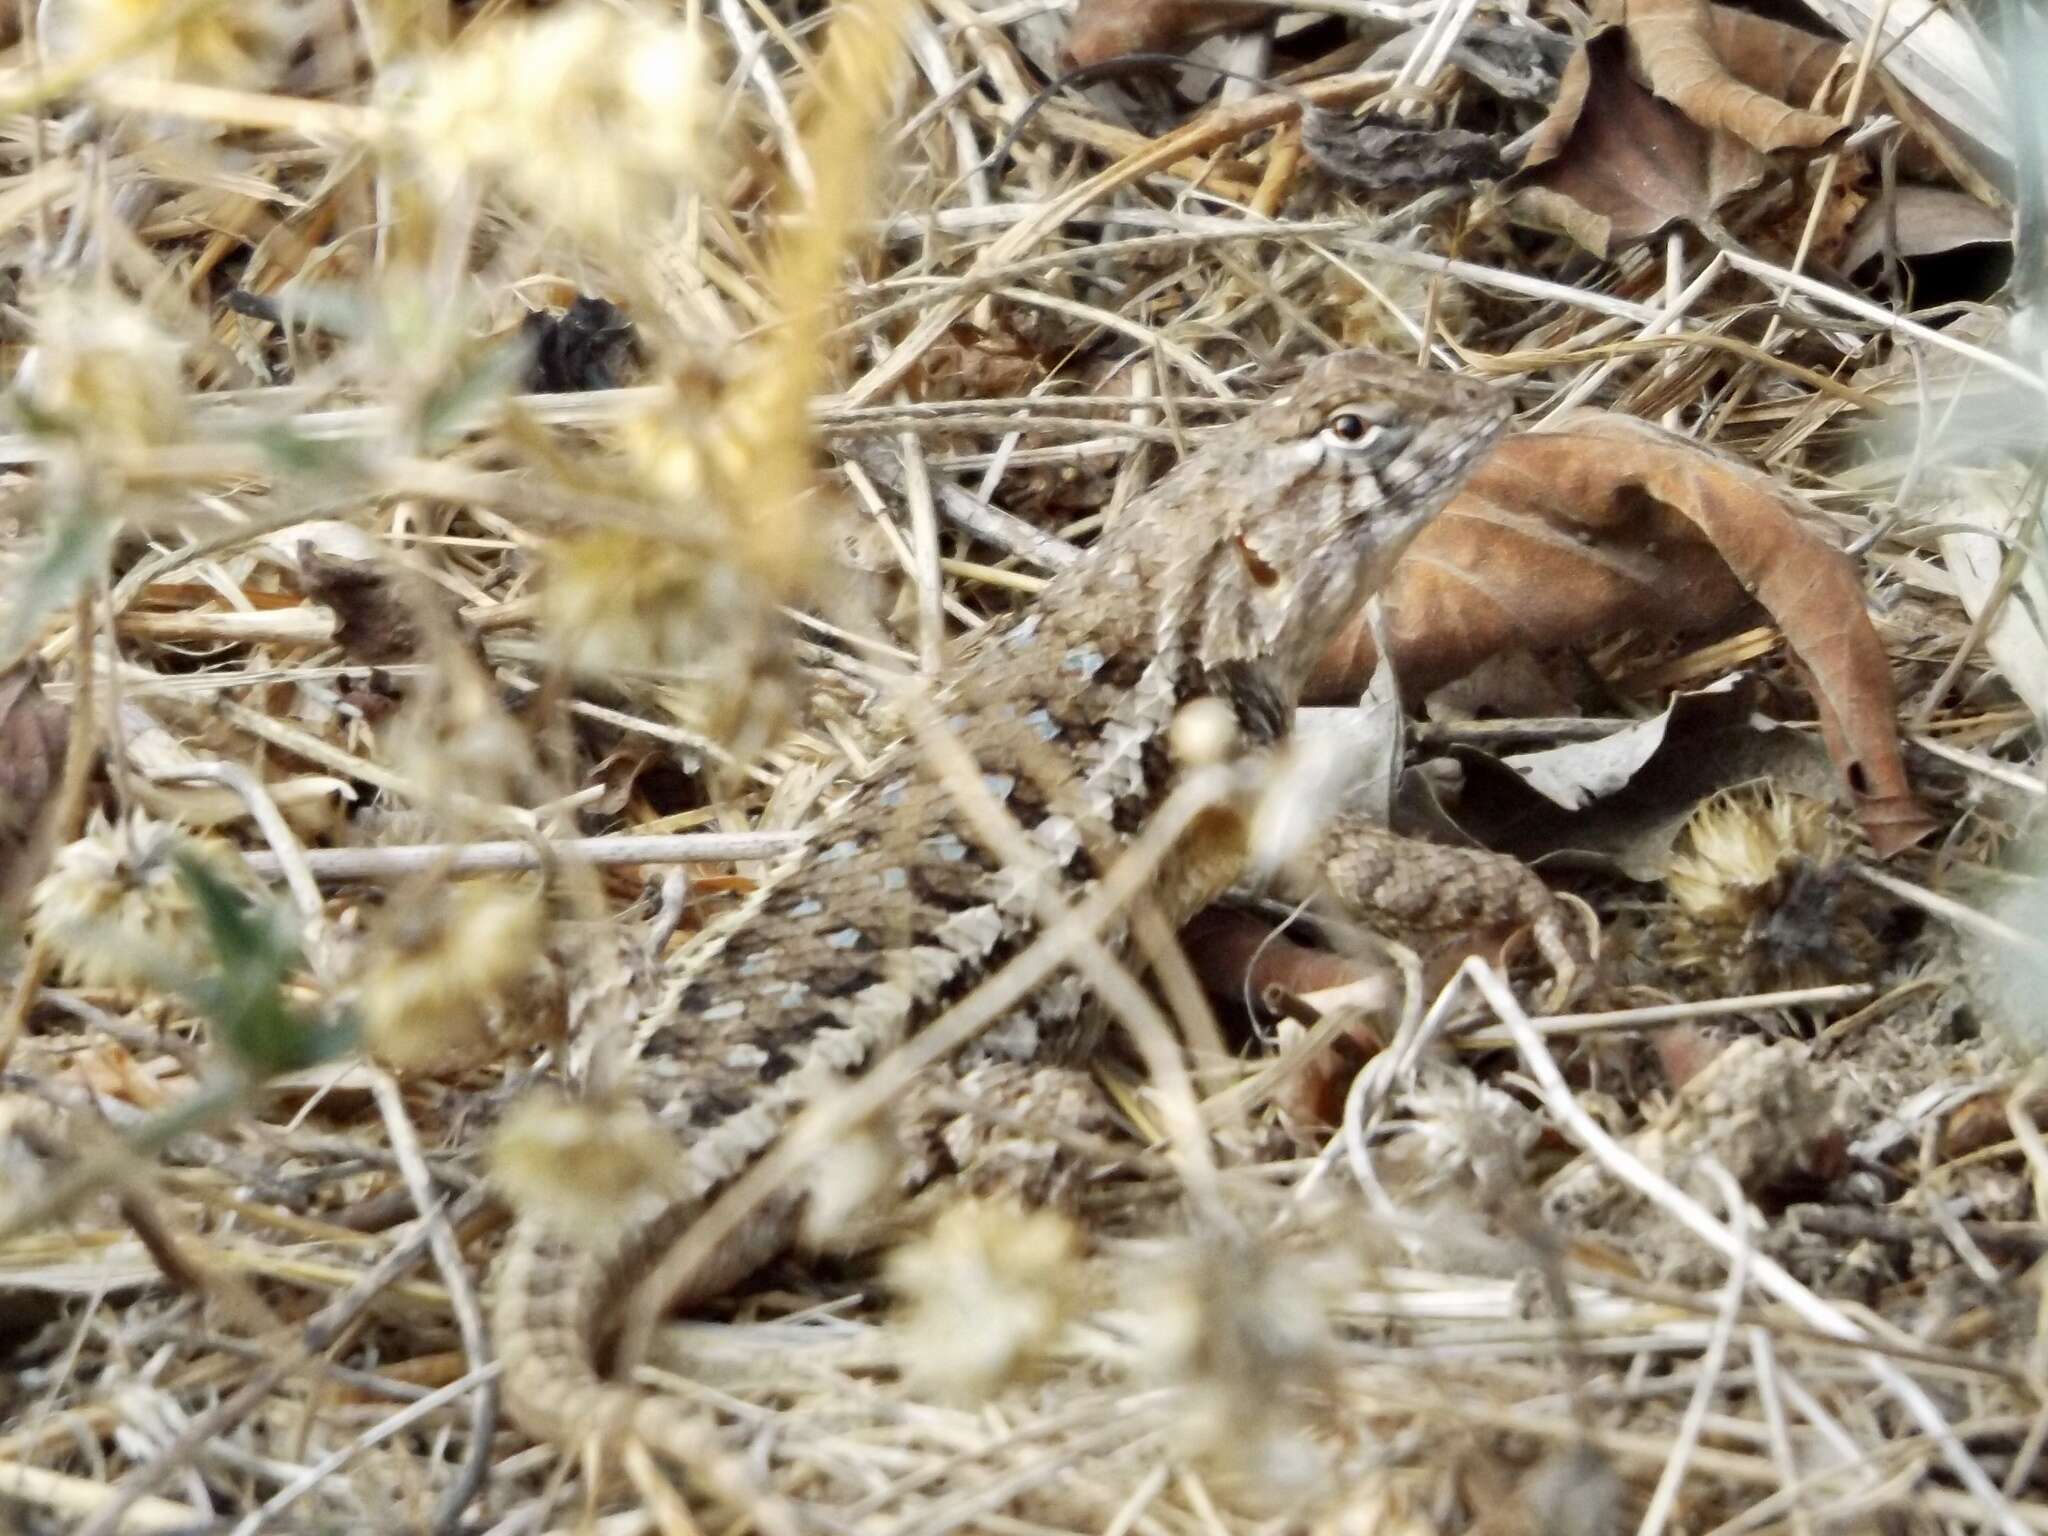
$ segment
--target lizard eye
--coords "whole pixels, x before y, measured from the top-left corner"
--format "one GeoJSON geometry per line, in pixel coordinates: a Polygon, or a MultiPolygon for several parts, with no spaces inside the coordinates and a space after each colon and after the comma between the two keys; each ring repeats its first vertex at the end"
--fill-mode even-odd
{"type": "Polygon", "coordinates": [[[1355,448],[1365,446],[1379,435],[1380,429],[1356,412],[1341,412],[1331,417],[1325,425],[1325,434],[1341,445],[1355,448]]]}

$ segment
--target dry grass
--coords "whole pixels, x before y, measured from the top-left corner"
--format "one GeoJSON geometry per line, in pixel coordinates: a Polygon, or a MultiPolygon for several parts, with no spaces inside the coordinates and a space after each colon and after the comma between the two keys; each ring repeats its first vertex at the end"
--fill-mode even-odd
{"type": "MultiPolygon", "coordinates": [[[[1579,402],[1670,420],[1802,489],[1861,553],[1899,684],[1919,784],[1945,833],[1874,879],[1910,907],[1858,983],[1767,998],[1679,982],[1659,951],[1670,904],[1640,890],[1589,889],[1630,950],[1596,1013],[1530,1021],[1486,967],[1411,999],[1393,1043],[1350,1088],[1341,1133],[1279,1129],[1261,1060],[1115,1071],[1116,1100],[1165,1152],[1071,1127],[1087,1246],[1059,1226],[912,1209],[881,1235],[913,1306],[891,1319],[875,1267],[777,1271],[733,1315],[669,1329],[646,1376],[712,1413],[764,1481],[819,1530],[949,1532],[2048,1530],[2048,1416],[2032,1264],[2048,1250],[2048,1156],[2022,1060],[1982,1033],[1972,969],[2016,976],[2003,1015],[2028,1030],[2039,901],[2005,896],[2000,919],[1936,893],[1974,894],[2030,819],[2039,820],[2048,655],[2026,551],[2035,484],[1972,442],[1961,468],[1857,399],[1908,406],[1993,371],[2038,439],[2047,384],[2011,360],[1998,303],[1942,329],[1844,293],[1789,256],[1827,188],[1782,174],[1760,197],[1792,237],[1778,257],[1680,235],[1593,265],[1560,241],[1512,230],[1467,190],[1367,194],[1318,173],[1289,129],[1299,99],[1234,87],[1171,123],[1113,86],[1061,96],[998,164],[985,157],[1054,66],[1059,3],[568,5],[51,3],[0,24],[0,249],[15,287],[0,332],[12,421],[0,432],[0,669],[26,655],[69,718],[69,751],[0,729],[1,772],[35,756],[52,784],[35,838],[0,817],[0,934],[24,932],[29,887],[62,842],[73,881],[0,959],[0,1527],[24,1532],[729,1529],[719,1511],[594,1482],[498,1421],[479,1295],[504,1216],[485,1189],[483,1134],[545,1065],[601,1077],[644,998],[635,964],[726,904],[879,747],[868,707],[893,678],[938,669],[943,639],[1028,599],[1197,430],[1262,372],[1337,345],[1376,344],[1498,377],[1535,423],[1579,402]],[[616,302],[639,331],[634,381],[534,394],[509,343],[525,315],[584,292],[616,302]],[[210,829],[272,884],[278,919],[238,926],[159,847],[165,823],[210,829]],[[319,557],[386,561],[386,604],[335,610],[308,597],[319,557]],[[403,1085],[320,1032],[358,1019],[403,1085]],[[1833,1202],[1804,1224],[1783,1209],[1800,1176],[1833,1202]],[[1741,1037],[1681,1094],[1688,1048],[1741,1037]],[[244,985],[194,990],[209,955],[244,985]]],[[[550,1154],[526,1172],[557,1199],[628,1186],[661,1153],[633,1128],[527,1120],[550,1154]]],[[[1677,648],[1642,636],[1601,643],[1607,677],[1720,676],[1739,660],[1805,697],[1773,630],[1677,648]]],[[[1335,40],[1300,88],[1326,108],[1378,98],[1396,74],[1335,40]]],[[[1508,128],[1452,71],[1421,83],[1433,119],[1508,128]]],[[[1368,4],[1375,37],[1426,8],[1368,4]]]]}

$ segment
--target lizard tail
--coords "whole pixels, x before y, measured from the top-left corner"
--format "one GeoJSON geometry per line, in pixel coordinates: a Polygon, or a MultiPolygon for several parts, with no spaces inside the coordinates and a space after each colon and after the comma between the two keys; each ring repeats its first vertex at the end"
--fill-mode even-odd
{"type": "MultiPolygon", "coordinates": [[[[714,1497],[745,1513],[768,1536],[798,1536],[799,1524],[787,1503],[769,1492],[720,1441],[712,1424],[704,1417],[639,1387],[604,1378],[597,1366],[598,1351],[609,1321],[615,1321],[633,1279],[644,1268],[623,1251],[647,1246],[637,1241],[616,1250],[580,1245],[551,1234],[529,1221],[518,1222],[499,1264],[492,1326],[502,1364],[500,1395],[510,1417],[535,1440],[556,1444],[594,1465],[616,1459],[640,1480],[636,1451],[643,1447],[679,1464],[714,1497]]],[[[694,1203],[655,1225],[671,1233],[680,1231],[698,1208],[694,1203]]]]}

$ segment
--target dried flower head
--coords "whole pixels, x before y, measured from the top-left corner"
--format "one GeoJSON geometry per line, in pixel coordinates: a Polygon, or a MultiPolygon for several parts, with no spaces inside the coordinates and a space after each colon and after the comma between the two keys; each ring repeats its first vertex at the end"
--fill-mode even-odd
{"type": "Polygon", "coordinates": [[[673,1185],[682,1165],[676,1143],[637,1101],[572,1100],[544,1093],[526,1096],[509,1110],[492,1138],[489,1153],[490,1177],[518,1213],[566,1236],[587,1242],[603,1241],[633,1224],[651,1199],[662,1197],[673,1185]]]}
{"type": "Polygon", "coordinates": [[[1847,837],[1826,804],[1764,784],[1739,787],[1715,796],[1696,811],[1682,833],[1664,881],[1682,920],[1666,949],[1682,969],[1705,970],[1734,966],[1747,982],[1793,985],[1835,979],[1856,964],[1871,959],[1874,940],[1867,923],[1868,898],[1846,876],[1847,837]]]}
{"type": "Polygon", "coordinates": [[[821,539],[798,535],[797,508],[777,505],[769,462],[795,456],[808,462],[809,446],[799,423],[795,440],[757,434],[745,425],[747,387],[703,369],[674,376],[661,404],[628,420],[620,433],[633,493],[649,505],[650,529],[593,528],[551,543],[544,597],[548,630],[568,667],[593,675],[652,670],[685,675],[697,727],[746,752],[779,733],[793,699],[787,630],[779,606],[806,597],[819,562],[821,539]]]}
{"type": "Polygon", "coordinates": [[[419,153],[441,180],[451,184],[475,173],[495,180],[534,212],[594,241],[618,247],[640,238],[672,210],[678,194],[704,185],[712,173],[711,114],[715,106],[703,43],[693,27],[654,14],[593,3],[569,4],[542,14],[472,27],[455,50],[431,66],[401,116],[419,153]]]}
{"type": "Polygon", "coordinates": [[[810,585],[824,546],[824,529],[811,526],[810,505],[815,500],[806,404],[792,420],[764,410],[762,396],[771,392],[758,376],[780,365],[772,354],[760,353],[731,377],[702,367],[673,374],[657,404],[624,421],[618,438],[638,491],[654,505],[663,526],[683,539],[704,542],[779,600],[787,600],[810,585]]]}
{"type": "Polygon", "coordinates": [[[888,1261],[889,1283],[901,1299],[900,1344],[909,1374],[931,1387],[967,1398],[984,1396],[1024,1373],[1057,1336],[1078,1300],[1080,1237],[1070,1220],[1050,1210],[1027,1211],[1011,1200],[964,1200],[944,1210],[928,1235],[897,1250],[888,1261]]]}
{"type": "Polygon", "coordinates": [[[1474,1189],[1482,1195],[1524,1187],[1527,1176],[1525,1160],[1542,1135],[1543,1123],[1526,1105],[1461,1068],[1450,1064],[1425,1063],[1396,1099],[1396,1114],[1383,1125],[1395,1137],[1387,1159],[1409,1172],[1402,1191],[1409,1198],[1425,1198],[1454,1187],[1474,1189]]]}
{"type": "Polygon", "coordinates": [[[1312,1527],[1312,1536],[1443,1536],[1448,1524],[1438,1515],[1456,1509],[1454,1470],[1433,1460],[1425,1467],[1370,1467],[1341,1489],[1341,1501],[1312,1527]]]}
{"type": "Polygon", "coordinates": [[[596,675],[626,671],[673,670],[699,663],[721,646],[728,621],[754,601],[732,567],[697,550],[631,532],[597,529],[554,540],[549,547],[545,602],[548,626],[564,661],[577,670],[596,675]]]}
{"type": "Polygon", "coordinates": [[[450,1071],[492,1060],[510,1049],[560,1029],[563,1005],[562,980],[546,949],[547,927],[543,894],[534,882],[484,879],[442,885],[413,899],[395,903],[377,937],[357,998],[366,1046],[375,1057],[397,1070],[450,1071]]]}
{"type": "Polygon", "coordinates": [[[284,8],[267,0],[212,0],[212,4],[182,0],[52,0],[43,9],[42,33],[52,53],[63,59],[158,78],[224,86],[259,87],[268,83],[284,56],[290,31],[284,8]]]}
{"type": "Polygon", "coordinates": [[[214,969],[214,956],[205,920],[178,870],[177,855],[199,860],[229,884],[248,885],[238,858],[227,844],[154,820],[139,811],[118,822],[96,817],[84,837],[61,848],[31,897],[31,923],[66,976],[85,986],[156,989],[188,985],[214,969]]]}
{"type": "Polygon", "coordinates": [[[181,366],[182,346],[143,309],[110,292],[65,289],[49,293],[38,306],[37,345],[26,366],[28,404],[40,419],[103,451],[128,453],[175,440],[182,433],[186,389],[181,366]]]}
{"type": "Polygon", "coordinates": [[[1185,1250],[1181,1258],[1147,1273],[1140,1285],[1141,1345],[1151,1374],[1182,1389],[1181,1433],[1192,1454],[1215,1458],[1222,1470],[1260,1482],[1277,1469],[1301,1461],[1294,1441],[1303,1391],[1320,1384],[1333,1344],[1327,1316],[1337,1284],[1351,1273],[1334,1252],[1319,1261],[1255,1244],[1227,1241],[1185,1250]]]}

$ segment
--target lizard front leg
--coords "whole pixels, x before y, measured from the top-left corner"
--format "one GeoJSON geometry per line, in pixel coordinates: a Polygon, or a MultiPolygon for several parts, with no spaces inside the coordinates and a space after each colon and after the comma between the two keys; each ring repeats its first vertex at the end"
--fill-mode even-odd
{"type": "Polygon", "coordinates": [[[1576,993],[1590,977],[1593,948],[1588,933],[1569,908],[1529,867],[1511,856],[1489,850],[1432,843],[1397,833],[1360,812],[1341,812],[1323,832],[1305,880],[1299,871],[1292,880],[1298,895],[1321,889],[1353,920],[1393,937],[1413,936],[1439,940],[1525,929],[1556,978],[1550,1001],[1555,1007],[1576,993]]]}

